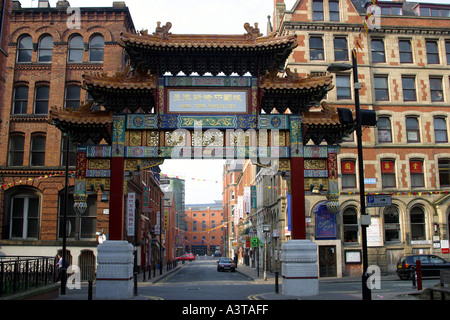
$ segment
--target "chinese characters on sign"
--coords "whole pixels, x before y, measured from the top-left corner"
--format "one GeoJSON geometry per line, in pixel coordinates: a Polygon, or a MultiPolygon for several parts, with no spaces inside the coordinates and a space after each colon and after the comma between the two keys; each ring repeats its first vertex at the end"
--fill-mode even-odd
{"type": "Polygon", "coordinates": [[[135,222],[135,193],[128,193],[127,202],[127,232],[128,236],[134,236],[135,222]]]}
{"type": "Polygon", "coordinates": [[[247,91],[199,91],[169,90],[169,112],[218,113],[245,113],[247,110],[247,91]]]}

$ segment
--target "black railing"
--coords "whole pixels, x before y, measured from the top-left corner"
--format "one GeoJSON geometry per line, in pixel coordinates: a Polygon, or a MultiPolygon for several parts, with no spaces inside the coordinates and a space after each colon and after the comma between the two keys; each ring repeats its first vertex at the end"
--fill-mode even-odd
{"type": "Polygon", "coordinates": [[[56,257],[40,257],[18,256],[0,256],[0,297],[25,291],[34,288],[47,285],[55,282],[56,278],[56,257]]]}

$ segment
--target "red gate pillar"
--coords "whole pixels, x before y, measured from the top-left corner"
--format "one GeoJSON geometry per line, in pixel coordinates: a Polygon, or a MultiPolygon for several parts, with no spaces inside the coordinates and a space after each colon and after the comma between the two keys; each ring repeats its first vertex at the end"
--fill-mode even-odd
{"type": "Polygon", "coordinates": [[[124,183],[124,157],[111,157],[111,177],[110,198],[109,221],[109,240],[123,240],[123,223],[124,219],[123,215],[124,209],[124,197],[123,193],[124,183]]]}
{"type": "Polygon", "coordinates": [[[304,157],[292,157],[292,155],[290,159],[291,181],[291,238],[295,240],[306,239],[306,227],[305,202],[304,169],[304,157]]]}
{"type": "Polygon", "coordinates": [[[126,119],[125,115],[118,115],[113,117],[113,130],[112,135],[111,156],[110,199],[109,214],[110,212],[109,221],[109,240],[122,240],[124,231],[124,156],[125,134],[125,125],[126,119]]]}
{"type": "Polygon", "coordinates": [[[295,115],[291,115],[289,120],[290,122],[290,142],[291,150],[290,154],[291,190],[290,192],[291,196],[291,238],[294,240],[306,239],[306,224],[305,220],[306,216],[305,211],[305,197],[304,174],[304,165],[303,142],[301,122],[301,116],[295,115]]]}

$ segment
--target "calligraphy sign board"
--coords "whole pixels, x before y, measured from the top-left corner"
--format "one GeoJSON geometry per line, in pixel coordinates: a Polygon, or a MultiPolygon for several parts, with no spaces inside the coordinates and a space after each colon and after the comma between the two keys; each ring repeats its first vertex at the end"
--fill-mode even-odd
{"type": "Polygon", "coordinates": [[[235,90],[237,91],[228,91],[217,90],[213,91],[209,90],[169,90],[168,100],[168,113],[219,113],[223,114],[230,113],[247,113],[247,91],[235,90]]]}

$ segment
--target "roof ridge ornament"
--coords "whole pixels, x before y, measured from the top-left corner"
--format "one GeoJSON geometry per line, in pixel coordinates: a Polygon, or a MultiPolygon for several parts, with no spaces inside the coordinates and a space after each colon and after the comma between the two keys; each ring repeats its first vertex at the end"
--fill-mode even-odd
{"type": "Polygon", "coordinates": [[[159,21],[158,20],[157,25],[155,32],[153,32],[153,35],[161,37],[162,40],[169,40],[170,38],[171,33],[168,31],[170,30],[172,26],[171,22],[167,22],[164,26],[161,27],[161,22],[159,21]]]}
{"type": "Polygon", "coordinates": [[[260,33],[260,29],[258,27],[258,23],[256,22],[254,23],[254,27],[252,27],[248,22],[244,24],[244,27],[247,32],[247,34],[245,34],[246,38],[246,40],[254,40],[258,38],[259,37],[264,36],[262,35],[264,34],[260,33]]]}

